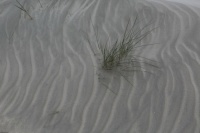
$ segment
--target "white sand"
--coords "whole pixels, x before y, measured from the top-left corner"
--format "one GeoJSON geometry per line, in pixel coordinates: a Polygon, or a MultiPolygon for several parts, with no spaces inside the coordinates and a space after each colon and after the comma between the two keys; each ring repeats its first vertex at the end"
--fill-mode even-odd
{"type": "Polygon", "coordinates": [[[153,0],[135,2],[132,0],[40,0],[41,6],[38,0],[19,0],[32,17],[33,20],[27,15],[16,7],[17,3],[15,0],[0,0],[0,132],[17,133],[200,133],[200,31],[200,2],[196,0],[153,0]],[[153,70],[153,74],[136,72],[133,77],[128,77],[135,86],[131,86],[121,75],[114,73],[106,73],[98,70],[99,66],[98,59],[101,59],[98,53],[92,23],[97,29],[100,38],[104,43],[109,35],[112,42],[122,35],[129,18],[133,21],[137,11],[141,20],[140,26],[142,26],[153,20],[150,28],[159,27],[142,41],[143,44],[159,43],[157,44],[144,47],[138,49],[136,54],[159,62],[161,70],[153,70]],[[91,40],[91,45],[88,44],[87,37],[91,40]],[[97,54],[96,56],[93,54],[92,49],[97,54]],[[105,85],[109,86],[110,90],[105,87],[105,85]]]}

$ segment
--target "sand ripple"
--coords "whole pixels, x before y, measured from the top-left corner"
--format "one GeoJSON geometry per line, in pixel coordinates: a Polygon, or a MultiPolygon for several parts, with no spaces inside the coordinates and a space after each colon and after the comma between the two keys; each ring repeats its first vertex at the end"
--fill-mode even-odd
{"type": "Polygon", "coordinates": [[[25,13],[14,6],[16,2],[12,0],[2,0],[0,3],[0,132],[19,133],[31,132],[42,133],[155,133],[200,133],[200,81],[200,72],[199,68],[200,64],[200,27],[200,6],[197,4],[177,1],[157,0],[135,2],[130,0],[125,1],[117,0],[68,0],[53,0],[55,1],[42,0],[38,1],[34,0],[20,1],[34,19],[32,21],[25,13]],[[136,72],[127,79],[133,83],[133,86],[123,77],[116,73],[109,73],[99,70],[99,55],[95,38],[95,32],[98,32],[99,38],[104,43],[109,36],[111,43],[121,36],[129,19],[134,20],[136,13],[140,16],[140,27],[151,21],[150,28],[159,27],[154,31],[141,42],[144,44],[158,43],[146,47],[138,48],[136,54],[159,62],[161,70],[152,70],[153,74],[142,72],[136,72]],[[91,44],[87,43],[89,38],[91,44]]]}

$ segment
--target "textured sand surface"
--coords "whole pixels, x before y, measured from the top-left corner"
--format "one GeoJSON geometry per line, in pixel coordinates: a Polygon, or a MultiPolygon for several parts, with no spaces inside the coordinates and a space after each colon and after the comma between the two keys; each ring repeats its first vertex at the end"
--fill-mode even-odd
{"type": "Polygon", "coordinates": [[[200,23],[200,3],[196,0],[151,0],[147,1],[143,0],[137,2],[132,0],[18,0],[33,18],[32,21],[29,16],[14,5],[20,5],[14,0],[0,0],[0,132],[19,133],[200,133],[200,23]],[[101,57],[98,52],[95,36],[95,30],[102,42],[106,42],[107,38],[112,42],[122,36],[129,18],[133,24],[133,21],[137,13],[141,21],[138,26],[142,27],[150,22],[149,29],[159,27],[141,41],[141,44],[157,44],[138,48],[135,54],[159,62],[160,70],[147,68],[151,73],[138,71],[126,78],[134,85],[133,86],[122,76],[114,72],[106,72],[99,70],[99,60],[101,57]],[[91,45],[87,42],[89,38],[91,45]]]}

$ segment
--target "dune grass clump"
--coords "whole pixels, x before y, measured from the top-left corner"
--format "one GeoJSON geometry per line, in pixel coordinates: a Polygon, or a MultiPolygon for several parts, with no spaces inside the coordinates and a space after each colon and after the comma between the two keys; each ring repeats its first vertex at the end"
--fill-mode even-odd
{"type": "Polygon", "coordinates": [[[109,47],[108,43],[104,44],[98,42],[98,47],[101,53],[102,57],[102,61],[101,66],[103,70],[112,70],[116,68],[118,68],[123,71],[124,70],[130,71],[133,70],[133,71],[138,68],[142,68],[142,64],[150,65],[156,67],[158,66],[149,63],[150,60],[146,58],[140,59],[142,58],[137,58],[140,56],[134,56],[135,50],[139,47],[150,45],[153,45],[151,44],[146,44],[144,45],[140,44],[141,41],[155,29],[156,28],[151,29],[146,31],[146,30],[149,25],[149,24],[141,28],[138,28],[136,27],[138,23],[138,18],[136,17],[132,26],[128,26],[130,25],[130,19],[127,24],[124,32],[122,38],[118,40],[118,39],[109,47]]]}

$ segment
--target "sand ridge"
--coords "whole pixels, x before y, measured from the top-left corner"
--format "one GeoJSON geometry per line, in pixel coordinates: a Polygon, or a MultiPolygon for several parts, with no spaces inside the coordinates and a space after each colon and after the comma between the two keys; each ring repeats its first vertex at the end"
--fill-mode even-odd
{"type": "Polygon", "coordinates": [[[17,3],[15,0],[2,0],[0,3],[0,132],[19,133],[129,133],[200,133],[200,97],[200,84],[198,80],[200,76],[199,66],[200,62],[199,28],[200,18],[200,6],[198,1],[194,0],[190,1],[170,0],[146,0],[141,1],[127,0],[123,1],[119,0],[50,0],[18,0],[24,7],[33,19],[31,20],[27,14],[16,7],[17,3]],[[109,36],[111,43],[121,36],[129,19],[132,23],[137,13],[141,21],[138,26],[143,26],[151,21],[150,29],[158,26],[140,44],[156,44],[140,48],[136,51],[136,55],[148,58],[159,62],[161,70],[152,69],[153,74],[142,72],[136,72],[128,78],[135,86],[130,85],[125,78],[114,72],[107,73],[99,69],[101,59],[95,37],[95,32],[98,32],[99,38],[104,43],[109,36]],[[89,38],[91,44],[87,43],[89,38]],[[107,85],[110,89],[106,88],[107,85]]]}

